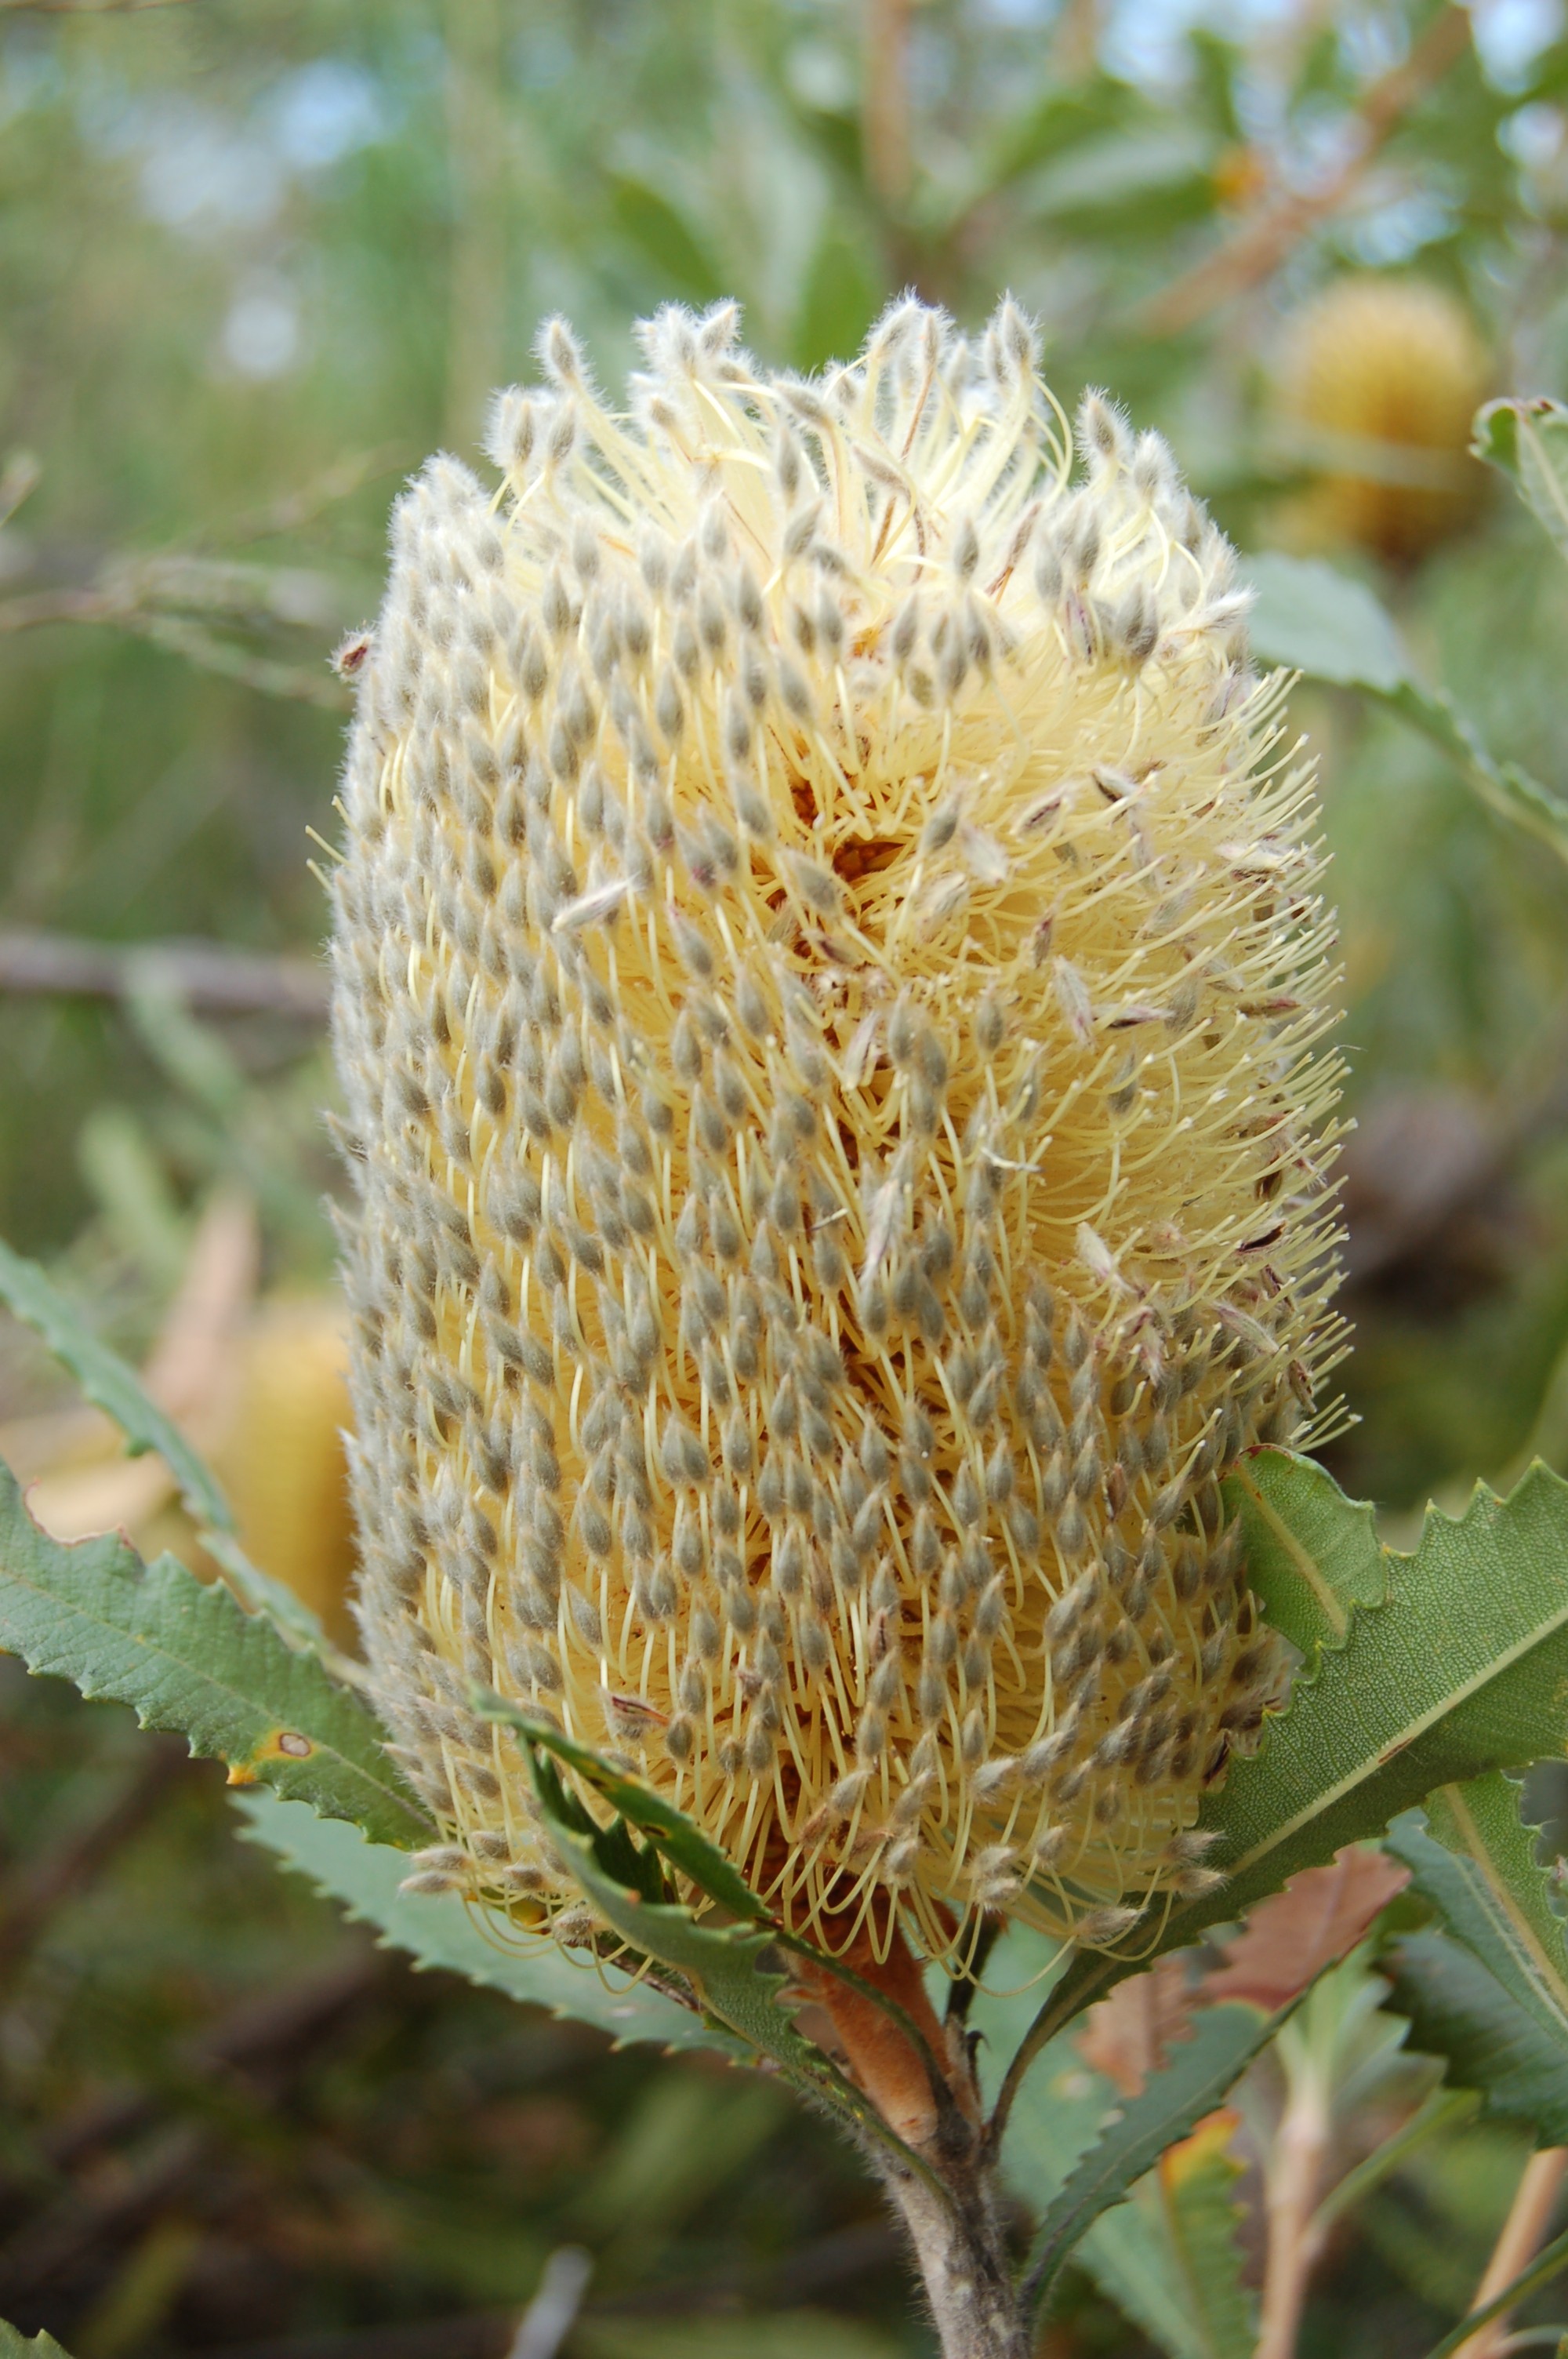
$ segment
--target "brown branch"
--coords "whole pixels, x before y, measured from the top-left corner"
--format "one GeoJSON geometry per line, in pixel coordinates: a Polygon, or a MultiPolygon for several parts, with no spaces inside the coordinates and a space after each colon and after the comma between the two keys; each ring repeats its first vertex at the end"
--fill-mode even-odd
{"type": "Polygon", "coordinates": [[[1269,277],[1304,235],[1342,206],[1400,123],[1464,55],[1472,39],[1467,11],[1451,4],[1437,16],[1404,60],[1371,82],[1353,111],[1346,150],[1336,167],[1312,190],[1277,192],[1225,244],[1139,310],[1135,322],[1147,332],[1171,334],[1184,331],[1226,301],[1269,277]]]}
{"type": "Polygon", "coordinates": [[[450,306],[447,357],[446,431],[452,447],[467,446],[476,439],[485,399],[501,376],[502,325],[505,307],[507,247],[506,125],[501,101],[504,33],[498,0],[447,0],[445,18],[449,166],[453,190],[453,232],[449,267],[450,306]]]}
{"type": "Polygon", "coordinates": [[[70,16],[127,15],[175,5],[189,5],[189,0],[0,0],[0,14],[35,13],[70,16]]]}
{"type": "Polygon", "coordinates": [[[0,994],[76,996],[122,1001],[152,983],[163,985],[190,1007],[212,1013],[273,1013],[317,1023],[326,1017],[330,983],[325,967],[306,957],[248,953],[207,941],[178,941],[117,946],[49,932],[0,929],[0,994]]]}
{"type": "Polygon", "coordinates": [[[908,57],[913,0],[865,0],[862,115],[862,136],[867,179],[877,197],[889,208],[898,208],[908,192],[912,164],[908,57]]]}
{"type": "MultiPolygon", "coordinates": [[[[1558,2147],[1535,2152],[1526,2165],[1472,2307],[1479,2310],[1511,2285],[1533,2259],[1550,2227],[1568,2162],[1568,2148],[1558,2147]]],[[[1506,2312],[1490,2321],[1463,2344],[1454,2359],[1498,2359],[1509,2343],[1508,2316],[1506,2312]]]]}

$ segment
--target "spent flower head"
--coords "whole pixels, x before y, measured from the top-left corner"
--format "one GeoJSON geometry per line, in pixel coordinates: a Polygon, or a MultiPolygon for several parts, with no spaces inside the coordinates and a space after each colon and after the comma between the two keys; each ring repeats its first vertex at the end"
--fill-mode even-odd
{"type": "Polygon", "coordinates": [[[511,1737],[473,1712],[475,1686],[492,1686],[611,1752],[695,1817],[790,1922],[838,1949],[904,1922],[929,1953],[956,1957],[979,1908],[1109,1941],[1152,1893],[1203,1879],[1196,1802],[1279,1693],[1281,1666],[1222,1516],[1219,1478],[1251,1442],[1313,1432],[1320,1377],[1337,1353],[1330,1155],[1329,951],[1311,770],[1281,735],[1280,686],[1250,672],[1231,549],[1181,484],[1168,447],[1091,395],[1074,435],[1038,378],[1035,332],[1009,302],[977,343],[913,299],[888,312],[858,363],[810,383],[761,370],[737,344],[734,308],[654,317],[626,414],[610,409],[563,323],[541,336],[545,390],[500,396],[489,437],[501,490],[438,457],[398,505],[390,588],[360,675],[336,897],[336,1036],[357,1202],[347,1223],[365,1646],[402,1761],[449,1838],[424,1869],[541,1921],[571,1903],[511,1737]]]}

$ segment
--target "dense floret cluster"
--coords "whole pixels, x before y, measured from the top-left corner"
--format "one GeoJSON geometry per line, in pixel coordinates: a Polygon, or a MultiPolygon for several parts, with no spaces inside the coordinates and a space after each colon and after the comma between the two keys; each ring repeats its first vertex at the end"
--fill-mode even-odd
{"type": "Polygon", "coordinates": [[[1180,484],[1167,446],[1091,397],[1074,436],[1039,381],[1033,332],[1009,304],[977,344],[913,300],[889,312],[856,364],[809,383],[761,371],[737,344],[734,310],[656,317],[625,416],[607,408],[563,325],[541,337],[546,389],[497,400],[494,496],[449,458],[433,460],[397,508],[390,591],[362,662],[336,895],[336,1038],[357,1200],[348,1222],[364,1642],[405,1767],[450,1837],[422,1870],[541,1921],[568,1906],[512,1739],[472,1712],[475,1687],[495,1687],[612,1753],[694,1816],[794,1925],[837,1947],[902,1919],[927,1951],[954,1958],[978,1909],[1002,1908],[1092,1941],[1121,1938],[1152,1893],[1201,1881],[1196,1800],[1280,1691],[1281,1664],[1222,1518],[1218,1479],[1249,1444],[1297,1432],[1341,1343],[1333,1315],[1328,955],[1310,768],[1281,740],[1278,690],[1250,672],[1230,549],[1180,484]]]}

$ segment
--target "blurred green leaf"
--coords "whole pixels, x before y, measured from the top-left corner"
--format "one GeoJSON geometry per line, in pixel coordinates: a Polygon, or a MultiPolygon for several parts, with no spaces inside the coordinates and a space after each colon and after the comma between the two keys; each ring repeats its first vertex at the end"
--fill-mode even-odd
{"type": "MultiPolygon", "coordinates": [[[[1529,2293],[1568,2267],[1568,2232],[1554,2239],[1491,2299],[1470,2312],[1426,2354],[1426,2359],[1454,2359],[1481,2326],[1508,2313],[1529,2293]]],[[[1503,2349],[1510,2348],[1511,2338],[1504,2343],[1503,2349]]]]}
{"type": "Polygon", "coordinates": [[[1428,690],[1414,677],[1393,624],[1367,586],[1319,561],[1269,551],[1248,559],[1245,571],[1257,594],[1249,627],[1253,652],[1264,663],[1285,666],[1332,684],[1357,689],[1378,701],[1439,745],[1492,811],[1533,834],[1568,860],[1568,804],[1513,763],[1496,759],[1475,729],[1442,691],[1428,690]]]}
{"type": "Polygon", "coordinates": [[[172,1423],[147,1396],[133,1368],[89,1331],[80,1313],[40,1268],[0,1240],[0,1301],[36,1332],[77,1381],[86,1397],[106,1412],[125,1434],[129,1454],[138,1456],[153,1451],[162,1457],[178,1484],[184,1502],[194,1517],[222,1532],[234,1532],[233,1514],[213,1475],[172,1423]]]}
{"type": "Polygon", "coordinates": [[[1152,2175],[1134,2189],[1127,2201],[1098,2219],[1080,2242],[1074,2257],[1120,2311],[1173,2359],[1211,2359],[1188,2290],[1178,2271],[1157,2178],[1152,2175]]]}
{"type": "Polygon", "coordinates": [[[898,2359],[907,2346],[866,2326],[826,2312],[804,2310],[771,2315],[732,2314],[723,2318],[687,2317],[665,2322],[588,2317],[575,2326],[571,2344],[589,2359],[734,2359],[743,2351],[746,2359],[898,2359]]]}
{"type": "Polygon", "coordinates": [[[1416,1934],[1396,1954],[1396,1995],[1411,2014],[1419,2045],[1447,2059],[1453,2081],[1480,2090],[1492,2112],[1530,2120],[1547,2142],[1568,2143],[1568,1955],[1563,1923],[1550,1903],[1551,1879],[1534,1858],[1538,1832],[1520,1820],[1520,1787],[1499,1773],[1436,1790],[1390,1829],[1387,1846],[1411,1868],[1414,1888],[1438,1910],[1446,1938],[1416,1934]]]}
{"type": "Polygon", "coordinates": [[[668,290],[698,307],[716,301],[727,292],[723,274],[701,233],[666,194],[641,176],[623,170],[611,174],[610,186],[612,213],[617,227],[653,267],[668,290]]]}
{"type": "Polygon", "coordinates": [[[1547,397],[1527,399],[1501,399],[1486,404],[1476,415],[1472,448],[1476,455],[1509,474],[1525,502],[1564,558],[1568,558],[1568,407],[1547,397]]]}
{"type": "Polygon", "coordinates": [[[670,2049],[713,2048],[737,2058],[751,2051],[663,1992],[598,1961],[573,1962],[550,1938],[524,1931],[500,1915],[477,1908],[458,1895],[404,1892],[401,1887],[409,1872],[408,1852],[377,1842],[340,1818],[322,1818],[302,1802],[251,1788],[235,1794],[235,1804],[246,1821],[245,1839],[264,1845],[325,1895],[344,1904],[349,1918],[375,1926],[384,1946],[409,1952],[419,1966],[443,1969],[562,2017],[588,2022],[620,2044],[653,2043],[670,2049]]]}
{"type": "Polygon", "coordinates": [[[1242,2169],[1228,2150],[1234,2118],[1200,2129],[1162,2158],[1156,2182],[1163,2206],[1166,2229],[1175,2265],[1195,2320],[1196,2359],[1252,2359],[1257,2337],[1257,2301],[1242,2277],[1243,2257],[1238,2234],[1242,2213],[1235,2190],[1242,2169]]]}
{"type": "Polygon", "coordinates": [[[1083,141],[1032,174],[1020,191],[1020,201],[1032,217],[1107,231],[1128,230],[1148,232],[1150,205],[1158,203],[1162,229],[1201,216],[1213,208],[1215,148],[1212,137],[1192,124],[1171,123],[1140,127],[1083,141]]]}
{"type": "Polygon", "coordinates": [[[1255,593],[1248,628],[1254,656],[1266,664],[1284,666],[1335,684],[1357,687],[1377,695],[1390,696],[1409,677],[1408,659],[1392,620],[1366,584],[1319,560],[1301,559],[1268,550],[1245,559],[1243,571],[1255,593]]]}
{"type": "Polygon", "coordinates": [[[148,1396],[130,1365],[90,1332],[76,1310],[39,1267],[0,1241],[0,1300],[39,1336],[78,1382],[87,1398],[104,1410],[124,1431],[132,1456],[155,1451],[170,1469],[186,1506],[202,1530],[204,1541],[248,1605],[267,1614],[299,1643],[322,1650],[327,1643],[319,1617],[283,1582],[253,1565],[237,1543],[233,1514],[210,1469],[148,1396]]]}
{"type": "Polygon", "coordinates": [[[33,1523],[14,1476],[0,1464],[0,1649],[21,1656],[33,1672],[67,1679],[87,1698],[107,1697],[133,1705],[142,1726],[184,1734],[195,1756],[222,1758],[234,1783],[264,1782],[331,1817],[347,1818],[386,1843],[411,1847],[430,1835],[430,1823],[389,1766],[381,1726],[351,1690],[331,1680],[314,1652],[289,1647],[266,1616],[246,1614],[222,1583],[204,1583],[167,1554],[147,1567],[126,1541],[114,1534],[61,1546],[33,1523]]]}
{"type": "Polygon", "coordinates": [[[984,151],[982,190],[988,192],[1083,144],[1111,130],[1137,106],[1128,85],[1097,75],[1079,86],[1066,90],[1053,82],[1033,104],[1003,121],[990,137],[984,151]]]}
{"type": "Polygon", "coordinates": [[[795,364],[805,370],[816,370],[859,350],[881,300],[882,288],[871,266],[865,239],[853,234],[837,218],[829,216],[812,255],[805,277],[793,339],[795,364]]]}

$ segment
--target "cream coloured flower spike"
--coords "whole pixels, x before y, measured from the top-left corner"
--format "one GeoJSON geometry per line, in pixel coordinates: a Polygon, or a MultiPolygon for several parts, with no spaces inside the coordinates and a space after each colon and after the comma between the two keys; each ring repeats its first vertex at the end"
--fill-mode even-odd
{"type": "Polygon", "coordinates": [[[434,459],[397,507],[390,590],[361,672],[336,897],[336,1039],[358,1202],[347,1223],[364,1641],[404,1765],[450,1836],[427,1871],[540,1919],[569,1905],[511,1738],[470,1710],[474,1686],[494,1686],[604,1747],[691,1813],[795,1927],[837,1950],[895,1928],[959,1967],[978,1908],[1102,1943],[1126,1937],[1152,1895],[1202,1883],[1196,1802],[1280,1691],[1282,1668],[1222,1519],[1217,1480],[1249,1444],[1297,1431],[1342,1343],[1333,1294],[1331,978],[1310,768],[1280,741],[1279,689],[1250,673],[1230,549],[1180,484],[1168,447],[1090,396],[1074,437],[1038,378],[1034,332],[1009,302],[977,345],[913,299],[885,316],[858,363],[809,384],[761,370],[737,344],[734,308],[654,319],[626,416],[609,410],[563,324],[542,334],[546,390],[497,399],[493,497],[451,458],[434,459]]]}

